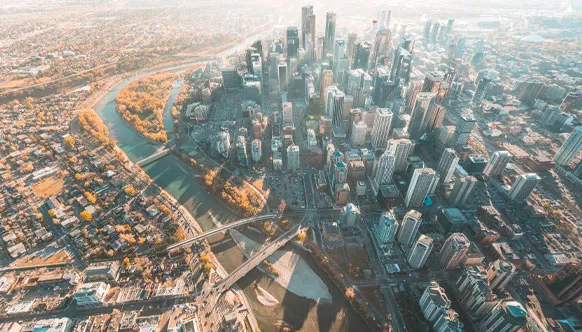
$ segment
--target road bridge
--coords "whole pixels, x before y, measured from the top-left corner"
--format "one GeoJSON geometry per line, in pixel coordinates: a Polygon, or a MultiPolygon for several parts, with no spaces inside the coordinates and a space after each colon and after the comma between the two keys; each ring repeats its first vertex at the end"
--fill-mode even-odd
{"type": "Polygon", "coordinates": [[[214,294],[219,295],[230,288],[237,281],[251,270],[262,262],[277,250],[296,237],[303,229],[301,224],[297,224],[257,252],[251,257],[226,277],[214,285],[213,290],[214,290],[214,294]]]}
{"type": "Polygon", "coordinates": [[[196,242],[204,239],[215,234],[240,226],[258,221],[268,220],[274,218],[279,215],[275,214],[269,214],[265,215],[257,216],[239,220],[213,229],[209,231],[196,235],[193,237],[177,243],[171,245],[167,247],[168,252],[173,249],[187,246],[191,245],[196,242]]]}

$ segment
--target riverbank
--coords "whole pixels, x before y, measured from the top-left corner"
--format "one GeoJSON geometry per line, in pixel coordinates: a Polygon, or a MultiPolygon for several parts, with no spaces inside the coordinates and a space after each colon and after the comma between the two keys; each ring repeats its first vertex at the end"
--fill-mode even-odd
{"type": "MultiPolygon", "coordinates": [[[[264,332],[280,332],[282,321],[287,326],[308,331],[367,331],[368,329],[327,275],[316,265],[308,253],[290,248],[306,261],[309,266],[327,286],[332,297],[331,303],[320,303],[295,295],[267,277],[257,269],[251,271],[236,283],[245,294],[246,303],[256,318],[259,328],[264,332]],[[259,303],[254,294],[253,285],[259,285],[279,301],[278,305],[268,308],[259,303]]],[[[187,163],[171,154],[142,168],[159,187],[161,187],[173,197],[189,212],[204,231],[212,229],[215,225],[212,219],[224,224],[240,219],[240,216],[225,208],[224,204],[211,195],[207,195],[207,190],[201,186],[197,175],[187,163]],[[213,218],[208,213],[211,209],[213,218]]],[[[115,94],[122,87],[116,87],[96,104],[96,111],[108,127],[113,138],[117,141],[117,145],[134,162],[150,155],[156,150],[156,146],[149,143],[135,133],[119,116],[115,110],[115,94]]],[[[212,252],[220,264],[227,272],[232,271],[245,261],[245,257],[231,237],[226,234],[217,234],[208,238],[212,252]]]]}

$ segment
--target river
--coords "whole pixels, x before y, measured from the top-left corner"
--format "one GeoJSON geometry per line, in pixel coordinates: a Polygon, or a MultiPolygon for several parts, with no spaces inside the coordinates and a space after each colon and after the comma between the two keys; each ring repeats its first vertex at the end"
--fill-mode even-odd
{"type": "MultiPolygon", "coordinates": [[[[332,298],[332,303],[318,303],[298,296],[284,289],[255,268],[237,283],[246,294],[262,331],[269,332],[279,331],[278,323],[283,321],[298,329],[309,331],[368,331],[367,327],[357,314],[353,311],[343,296],[328,277],[321,271],[311,257],[304,252],[287,245],[284,250],[294,250],[303,257],[329,288],[332,298]],[[264,289],[276,297],[280,304],[274,307],[266,307],[258,302],[252,286],[255,281],[264,289]]],[[[169,155],[144,167],[144,171],[162,188],[172,195],[193,215],[205,231],[215,227],[208,214],[210,210],[219,223],[227,223],[241,218],[226,208],[220,201],[208,194],[195,178],[197,174],[181,160],[173,155],[169,155]]],[[[124,80],[100,100],[94,108],[108,128],[112,137],[132,161],[137,161],[152,154],[159,147],[136,133],[118,114],[115,109],[115,98],[121,89],[133,80],[153,72],[147,71],[124,80]]],[[[209,238],[213,252],[227,271],[232,271],[244,261],[244,256],[229,235],[220,234],[209,238]]],[[[170,131],[173,127],[170,112],[171,104],[177,95],[182,79],[173,85],[164,116],[164,123],[170,131]]]]}

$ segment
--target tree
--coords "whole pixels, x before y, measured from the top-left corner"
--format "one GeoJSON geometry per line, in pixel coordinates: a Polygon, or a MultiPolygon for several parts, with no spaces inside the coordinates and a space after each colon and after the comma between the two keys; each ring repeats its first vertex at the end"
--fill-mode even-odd
{"type": "Polygon", "coordinates": [[[80,180],[82,179],[82,175],[79,173],[75,173],[74,177],[75,177],[76,180],[80,180]]]}
{"type": "Polygon", "coordinates": [[[128,196],[134,196],[136,193],[135,188],[133,186],[129,186],[125,188],[124,191],[128,196]]]}
{"type": "Polygon", "coordinates": [[[304,241],[306,237],[306,233],[304,231],[300,232],[297,236],[297,240],[301,242],[303,242],[304,241]]]}
{"type": "Polygon", "coordinates": [[[84,221],[88,222],[93,220],[93,216],[90,212],[86,211],[82,211],[80,214],[81,219],[84,221]]]}
{"type": "Polygon", "coordinates": [[[209,257],[205,253],[201,253],[200,256],[200,261],[203,263],[208,263],[210,261],[209,257]]]}
{"type": "Polygon", "coordinates": [[[84,192],[84,195],[88,202],[92,204],[96,203],[96,199],[94,195],[89,192],[84,192]]]}
{"type": "Polygon", "coordinates": [[[66,147],[71,150],[74,148],[75,144],[75,140],[72,136],[68,136],[64,138],[63,142],[65,146],[66,147]]]}
{"type": "Polygon", "coordinates": [[[354,299],[355,298],[355,294],[354,289],[350,287],[345,290],[345,297],[350,301],[354,299]]]}
{"type": "Polygon", "coordinates": [[[214,269],[215,269],[215,265],[213,263],[209,262],[205,264],[204,265],[203,267],[204,269],[207,273],[214,269]]]}
{"type": "Polygon", "coordinates": [[[48,210],[48,212],[49,216],[54,217],[56,215],[56,211],[53,209],[52,209],[48,210]]]}
{"type": "Polygon", "coordinates": [[[123,261],[123,265],[126,267],[128,267],[130,265],[130,261],[129,257],[125,257],[123,261]]]}

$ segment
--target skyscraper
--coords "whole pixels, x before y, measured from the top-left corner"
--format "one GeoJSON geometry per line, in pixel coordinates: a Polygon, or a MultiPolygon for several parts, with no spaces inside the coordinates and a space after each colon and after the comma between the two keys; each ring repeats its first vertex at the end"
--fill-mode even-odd
{"type": "Polygon", "coordinates": [[[371,46],[369,42],[357,42],[354,47],[354,53],[353,68],[358,68],[366,70],[368,69],[371,46]]]}
{"type": "Polygon", "coordinates": [[[576,262],[571,262],[566,264],[553,274],[548,286],[557,296],[560,301],[564,303],[575,303],[581,299],[582,299],[582,263],[576,262]]]}
{"type": "Polygon", "coordinates": [[[410,76],[412,71],[412,53],[408,51],[402,47],[399,47],[396,52],[394,57],[394,61],[391,69],[390,80],[396,82],[400,84],[408,84],[410,80],[410,76]]]}
{"type": "Polygon", "coordinates": [[[333,84],[333,72],[330,70],[323,70],[321,75],[320,88],[320,97],[323,103],[327,100],[327,88],[333,84]]]}
{"type": "Polygon", "coordinates": [[[333,127],[339,127],[342,125],[343,111],[343,107],[345,95],[341,90],[334,86],[327,87],[326,107],[325,105],[326,115],[332,118],[332,123],[333,127]]]}
{"type": "Polygon", "coordinates": [[[457,122],[454,134],[453,135],[453,139],[452,144],[456,147],[460,147],[466,145],[474,127],[476,123],[476,119],[471,115],[463,114],[457,122]]]}
{"type": "Polygon", "coordinates": [[[416,236],[422,220],[422,214],[415,210],[409,210],[403,218],[400,229],[398,233],[398,241],[400,245],[406,248],[410,247],[414,242],[416,240],[416,236]]]}
{"type": "Polygon", "coordinates": [[[393,118],[393,112],[385,108],[378,108],[376,111],[376,116],[374,121],[374,125],[372,129],[371,135],[372,145],[374,149],[383,149],[387,147],[393,118]]]}
{"type": "Polygon", "coordinates": [[[488,77],[483,77],[478,81],[477,86],[472,98],[471,102],[475,105],[481,105],[483,99],[487,91],[487,89],[491,81],[492,80],[488,77]]]}
{"type": "Polygon", "coordinates": [[[316,43],[315,36],[316,15],[312,14],[306,17],[306,24],[305,29],[306,27],[304,38],[308,40],[304,40],[305,45],[303,45],[303,47],[306,51],[310,51],[313,57],[314,48],[316,43]]]}
{"type": "Polygon", "coordinates": [[[567,166],[570,164],[571,160],[575,158],[578,153],[582,148],[582,127],[577,127],[569,136],[554,157],[553,161],[558,165],[567,166]]]}
{"type": "Polygon", "coordinates": [[[459,159],[454,149],[446,148],[441,157],[436,171],[440,173],[440,183],[446,183],[450,181],[458,163],[459,159]]]}
{"type": "Polygon", "coordinates": [[[444,76],[442,72],[436,71],[426,72],[424,82],[422,87],[421,92],[432,92],[437,93],[439,89],[439,87],[444,78],[444,76]]]}
{"type": "Polygon", "coordinates": [[[407,159],[412,153],[414,149],[415,145],[411,140],[407,139],[400,139],[396,140],[389,140],[387,151],[388,149],[392,155],[394,155],[395,160],[394,165],[394,173],[404,172],[408,165],[407,159]]]}
{"type": "Polygon", "coordinates": [[[287,50],[287,54],[288,58],[294,57],[296,58],[298,57],[299,41],[298,31],[297,27],[288,27],[286,32],[287,50]]]}
{"type": "Polygon", "coordinates": [[[324,55],[329,54],[333,52],[333,47],[335,39],[336,19],[336,14],[333,12],[328,12],[326,15],[326,24],[324,44],[324,55]]]}
{"type": "Polygon", "coordinates": [[[498,301],[497,296],[492,291],[487,280],[485,269],[480,265],[475,265],[471,266],[465,266],[461,274],[456,283],[456,286],[460,294],[460,299],[473,317],[479,318],[484,316],[490,312],[494,308],[498,301]]]}
{"type": "Polygon", "coordinates": [[[394,173],[395,157],[392,152],[387,149],[380,157],[375,165],[373,178],[375,187],[377,188],[381,185],[392,183],[392,177],[394,173]]]}
{"type": "Polygon", "coordinates": [[[447,239],[444,243],[440,253],[440,262],[442,267],[446,270],[450,270],[458,268],[462,262],[464,262],[467,253],[471,244],[468,238],[462,233],[452,233],[447,239]]]}
{"type": "Polygon", "coordinates": [[[449,202],[454,206],[464,206],[467,201],[473,190],[475,185],[478,181],[475,177],[467,175],[468,176],[460,176],[455,179],[454,185],[452,190],[448,198],[449,202]]]}
{"type": "Polygon", "coordinates": [[[348,33],[348,37],[346,47],[346,53],[353,61],[353,56],[354,56],[353,52],[354,50],[354,46],[357,40],[357,34],[355,33],[348,33]]]}
{"type": "Polygon", "coordinates": [[[261,161],[262,151],[262,144],[260,139],[255,139],[252,141],[251,150],[251,154],[252,158],[255,163],[259,163],[261,161]]]}
{"type": "Polygon", "coordinates": [[[440,317],[446,313],[451,307],[451,302],[448,298],[444,290],[436,281],[432,281],[425,289],[419,300],[419,305],[422,313],[427,321],[434,325],[440,317]]]}
{"type": "Polygon", "coordinates": [[[238,136],[236,146],[237,156],[239,163],[245,166],[248,165],[248,158],[246,146],[246,140],[244,136],[238,136]]]}
{"type": "Polygon", "coordinates": [[[511,200],[516,201],[523,201],[527,199],[532,191],[541,180],[541,178],[535,173],[526,173],[517,177],[510,190],[508,194],[511,200]]]}
{"type": "Polygon", "coordinates": [[[289,145],[287,148],[287,169],[292,172],[297,172],[301,169],[300,162],[300,150],[298,146],[296,145],[289,145]]]}
{"type": "Polygon", "coordinates": [[[527,312],[519,302],[515,301],[507,301],[507,300],[500,303],[483,319],[479,325],[479,332],[516,332],[526,325],[527,321],[527,312]]]}
{"type": "Polygon", "coordinates": [[[428,124],[429,114],[435,106],[436,97],[436,93],[430,92],[420,92],[416,97],[416,101],[411,116],[409,128],[409,133],[411,137],[416,139],[419,138],[427,132],[428,124]]]}
{"type": "Polygon", "coordinates": [[[378,60],[381,56],[387,56],[390,54],[392,47],[391,42],[392,44],[392,35],[390,29],[386,28],[380,28],[376,34],[374,46],[374,53],[373,64],[376,65],[378,60]]]}
{"type": "Polygon", "coordinates": [[[510,262],[498,259],[490,264],[487,270],[487,278],[490,284],[490,287],[494,290],[504,289],[505,287],[513,277],[516,273],[516,269],[515,265],[510,262]]]}
{"type": "Polygon", "coordinates": [[[511,161],[512,155],[507,151],[496,151],[493,155],[486,167],[483,173],[484,174],[491,177],[501,176],[503,173],[507,165],[511,161]]]}
{"type": "Polygon", "coordinates": [[[287,89],[288,77],[288,70],[287,63],[286,63],[282,61],[278,65],[278,82],[279,92],[282,93],[287,89]]]}
{"type": "Polygon", "coordinates": [[[422,234],[415,243],[412,248],[408,255],[407,261],[411,268],[416,269],[421,269],[424,265],[430,254],[433,248],[433,239],[430,237],[422,234]]]}
{"type": "Polygon", "coordinates": [[[414,171],[409,187],[407,191],[405,199],[405,203],[407,207],[421,207],[427,195],[429,194],[434,182],[436,174],[434,170],[430,168],[419,168],[414,171]]]}
{"type": "MultiPolygon", "coordinates": [[[[306,33],[311,32],[307,26],[308,25],[307,21],[308,16],[314,15],[313,14],[313,6],[309,5],[302,7],[302,15],[301,26],[302,30],[301,31],[302,35],[301,42],[302,47],[305,49],[305,41],[306,43],[305,37],[306,33]]],[[[314,33],[311,35],[314,36],[314,33]]]]}
{"type": "Polygon", "coordinates": [[[386,211],[380,216],[379,223],[377,229],[376,235],[378,243],[383,246],[387,249],[391,249],[393,245],[396,235],[398,228],[398,224],[392,212],[390,211],[386,211]]]}

